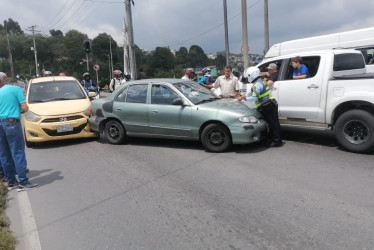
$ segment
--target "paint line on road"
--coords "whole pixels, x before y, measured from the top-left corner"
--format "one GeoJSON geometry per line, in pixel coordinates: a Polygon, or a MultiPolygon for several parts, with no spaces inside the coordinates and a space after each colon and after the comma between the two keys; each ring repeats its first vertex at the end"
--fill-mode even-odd
{"type": "Polygon", "coordinates": [[[25,192],[19,192],[17,196],[18,204],[19,204],[20,214],[23,229],[26,248],[28,250],[41,250],[41,247],[37,229],[30,202],[28,196],[27,191],[25,192]]]}

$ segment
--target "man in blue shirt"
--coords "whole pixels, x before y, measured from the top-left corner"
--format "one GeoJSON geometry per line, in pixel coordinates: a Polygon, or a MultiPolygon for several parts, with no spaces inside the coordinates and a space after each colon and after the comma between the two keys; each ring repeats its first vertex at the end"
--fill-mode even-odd
{"type": "Polygon", "coordinates": [[[197,82],[201,84],[202,83],[206,85],[208,85],[212,84],[211,81],[211,77],[210,72],[211,74],[211,69],[208,67],[207,67],[202,70],[203,76],[203,77],[197,82]]]}
{"type": "Polygon", "coordinates": [[[38,184],[31,184],[26,176],[27,168],[27,164],[25,154],[25,143],[23,135],[23,131],[20,120],[21,118],[21,111],[26,113],[29,109],[21,88],[17,86],[5,85],[7,78],[6,74],[0,71],[0,159],[6,179],[8,183],[8,189],[10,190],[18,187],[18,191],[30,190],[39,186],[38,184]],[[17,185],[15,176],[16,174],[18,177],[18,185],[17,185]]]}
{"type": "Polygon", "coordinates": [[[308,69],[303,63],[302,65],[302,58],[300,57],[293,57],[295,58],[291,58],[291,63],[294,68],[293,77],[293,79],[300,79],[309,78],[310,76],[308,69]]]}

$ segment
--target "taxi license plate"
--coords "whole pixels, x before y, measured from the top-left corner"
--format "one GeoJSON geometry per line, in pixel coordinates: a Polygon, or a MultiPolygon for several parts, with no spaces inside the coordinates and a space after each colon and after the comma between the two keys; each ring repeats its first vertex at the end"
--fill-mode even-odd
{"type": "Polygon", "coordinates": [[[57,132],[59,133],[64,132],[73,131],[73,125],[71,124],[65,124],[61,125],[57,125],[57,132]]]}

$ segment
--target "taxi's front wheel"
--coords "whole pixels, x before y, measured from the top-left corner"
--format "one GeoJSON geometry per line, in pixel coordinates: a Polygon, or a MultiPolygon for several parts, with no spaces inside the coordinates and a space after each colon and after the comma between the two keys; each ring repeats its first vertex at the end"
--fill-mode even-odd
{"type": "Polygon", "coordinates": [[[25,144],[27,148],[31,148],[35,146],[35,143],[33,142],[28,141],[25,134],[26,132],[25,130],[24,132],[24,136],[25,144]]]}
{"type": "Polygon", "coordinates": [[[105,133],[106,137],[110,143],[115,144],[121,144],[125,141],[126,137],[126,133],[124,128],[122,124],[119,122],[115,120],[109,120],[105,125],[105,133]]]}

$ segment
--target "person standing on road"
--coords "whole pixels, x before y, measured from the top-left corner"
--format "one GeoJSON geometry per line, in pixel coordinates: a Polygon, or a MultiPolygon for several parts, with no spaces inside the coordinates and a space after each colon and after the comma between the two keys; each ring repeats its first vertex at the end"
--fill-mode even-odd
{"type": "Polygon", "coordinates": [[[180,79],[188,79],[193,80],[195,76],[195,72],[193,68],[187,68],[185,72],[185,75],[180,79]]]}
{"type": "Polygon", "coordinates": [[[238,101],[244,100],[249,101],[253,101],[256,103],[257,109],[263,116],[264,120],[268,123],[269,129],[269,134],[271,141],[269,147],[280,147],[283,143],[281,137],[281,130],[279,122],[278,111],[278,104],[276,100],[272,97],[270,88],[267,82],[271,80],[265,80],[261,78],[259,69],[255,67],[250,67],[244,71],[244,78],[246,78],[248,83],[254,83],[252,91],[247,94],[237,98],[238,101]]]}
{"type": "Polygon", "coordinates": [[[224,69],[224,75],[218,77],[216,81],[212,84],[208,85],[203,83],[201,85],[209,89],[214,88],[216,89],[219,88],[221,89],[221,94],[219,95],[223,98],[234,98],[238,95],[239,91],[239,83],[238,78],[233,75],[231,66],[227,65],[224,69]]]}
{"type": "Polygon", "coordinates": [[[21,112],[27,112],[29,108],[26,102],[25,97],[20,87],[17,86],[5,85],[7,78],[6,73],[0,72],[0,159],[8,185],[8,189],[10,190],[18,187],[18,191],[29,190],[38,187],[38,184],[31,184],[26,176],[27,170],[27,163],[25,155],[25,144],[22,127],[20,122],[21,116],[21,112]],[[18,175],[18,186],[16,181],[15,175],[18,175]]]}
{"type": "Polygon", "coordinates": [[[197,82],[201,84],[202,83],[206,85],[208,85],[212,84],[211,79],[211,74],[210,76],[211,70],[209,67],[207,67],[202,70],[203,77],[197,82]]]}
{"type": "Polygon", "coordinates": [[[87,72],[83,74],[83,79],[81,83],[87,94],[90,90],[94,90],[98,95],[99,91],[99,86],[94,83],[91,79],[91,77],[90,73],[87,72]]]}
{"type": "Polygon", "coordinates": [[[119,70],[114,70],[113,73],[114,78],[111,81],[109,87],[110,91],[112,92],[117,88],[123,83],[123,79],[121,78],[122,72],[119,70]]]}

